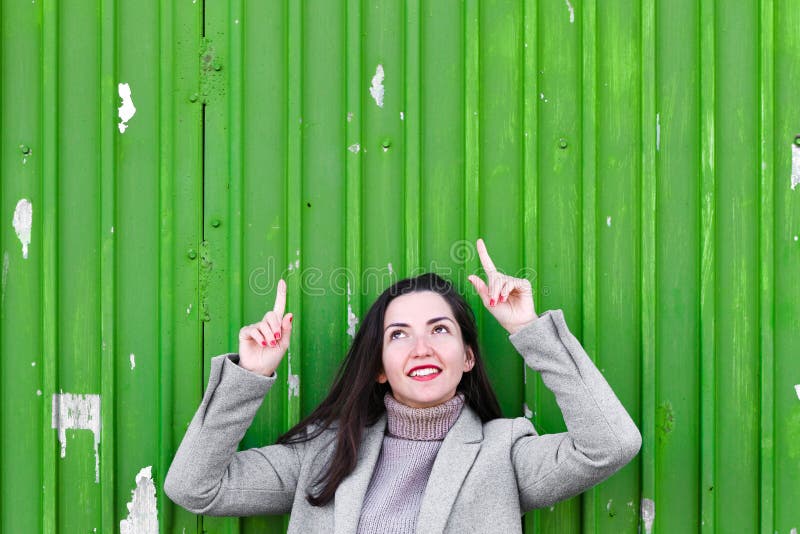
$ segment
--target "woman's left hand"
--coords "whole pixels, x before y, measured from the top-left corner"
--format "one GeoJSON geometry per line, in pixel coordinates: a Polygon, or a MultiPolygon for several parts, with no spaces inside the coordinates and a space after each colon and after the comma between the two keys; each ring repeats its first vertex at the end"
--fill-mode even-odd
{"type": "Polygon", "coordinates": [[[486,308],[511,335],[538,318],[535,311],[531,283],[526,279],[515,278],[498,272],[490,257],[482,239],[477,239],[477,248],[481,262],[488,279],[488,285],[479,277],[471,274],[468,278],[480,296],[486,308]]]}

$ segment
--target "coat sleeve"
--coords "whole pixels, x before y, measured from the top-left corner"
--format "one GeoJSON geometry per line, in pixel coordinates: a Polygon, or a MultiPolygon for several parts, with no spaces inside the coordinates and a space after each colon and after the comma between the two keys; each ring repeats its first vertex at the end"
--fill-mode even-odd
{"type": "Polygon", "coordinates": [[[238,354],[225,354],[212,359],[208,387],[170,466],[164,485],[164,491],[171,500],[193,513],[209,515],[228,515],[233,516],[288,513],[291,509],[300,469],[302,445],[274,445],[237,452],[238,445],[252,421],[265,396],[276,380],[276,376],[266,377],[250,372],[238,366],[238,354]]]}
{"type": "Polygon", "coordinates": [[[604,480],[629,462],[638,452],[641,446],[640,432],[602,375],[590,359],[579,342],[568,329],[561,310],[552,310],[544,314],[509,338],[529,367],[539,372],[546,386],[553,391],[567,426],[567,432],[538,436],[529,420],[523,418],[514,419],[512,434],[512,459],[519,489],[521,506],[524,511],[547,506],[577,494],[604,480]]]}

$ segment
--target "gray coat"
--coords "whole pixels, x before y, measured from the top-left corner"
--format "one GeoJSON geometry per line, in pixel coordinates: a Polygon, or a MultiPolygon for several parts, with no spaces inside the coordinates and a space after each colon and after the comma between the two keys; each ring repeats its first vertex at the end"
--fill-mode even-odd
{"type": "MultiPolygon", "coordinates": [[[[639,431],[603,377],[566,326],[561,310],[552,310],[508,338],[532,369],[540,372],[545,384],[554,392],[568,429],[566,433],[538,435],[528,418],[498,419],[485,423],[466,405],[444,440],[436,458],[421,505],[417,525],[418,533],[485,532],[521,533],[521,514],[536,508],[545,507],[579,493],[609,477],[636,456],[642,442],[639,431]]],[[[356,470],[339,485],[334,500],[324,507],[313,507],[304,498],[332,452],[332,429],[310,441],[294,445],[273,445],[237,452],[238,445],[275,378],[256,375],[238,366],[238,355],[230,354],[213,358],[208,388],[170,467],[163,489],[174,502],[197,514],[234,516],[291,513],[288,533],[356,533],[363,500],[380,451],[386,425],[385,415],[365,431],[356,470]]]]}

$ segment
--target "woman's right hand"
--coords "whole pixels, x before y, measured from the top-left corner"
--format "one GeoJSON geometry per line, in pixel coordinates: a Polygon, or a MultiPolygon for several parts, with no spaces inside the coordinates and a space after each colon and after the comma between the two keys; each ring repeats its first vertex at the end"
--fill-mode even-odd
{"type": "Polygon", "coordinates": [[[268,312],[260,322],[245,326],[239,331],[239,365],[246,370],[267,376],[271,376],[275,371],[288,348],[291,335],[293,314],[284,314],[286,299],[286,282],[281,278],[278,283],[276,298],[273,310],[268,312]]]}

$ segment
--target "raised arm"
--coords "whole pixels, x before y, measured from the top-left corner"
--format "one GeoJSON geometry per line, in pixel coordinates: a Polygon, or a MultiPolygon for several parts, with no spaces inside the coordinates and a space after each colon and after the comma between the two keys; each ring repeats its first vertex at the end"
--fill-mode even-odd
{"type": "Polygon", "coordinates": [[[523,511],[549,505],[581,492],[605,479],[630,461],[640,451],[641,434],[603,376],[598,370],[567,326],[561,310],[548,311],[538,318],[534,310],[531,286],[527,280],[514,278],[498,272],[487,251],[483,240],[477,242],[480,259],[488,278],[488,284],[473,274],[470,279],[490,312],[510,334],[509,339],[531,368],[541,373],[545,385],[554,392],[568,429],[565,433],[538,436],[531,422],[521,417],[514,421],[512,454],[523,511]]]}
{"type": "Polygon", "coordinates": [[[286,298],[286,282],[280,280],[274,307],[260,322],[241,328],[239,338],[239,353],[218,356],[212,359],[208,387],[173,460],[165,481],[165,492],[173,501],[192,512],[210,515],[287,514],[291,509],[300,469],[301,445],[274,445],[237,452],[238,446],[268,391],[276,381],[275,370],[289,346],[292,314],[283,315],[286,298]]]}

